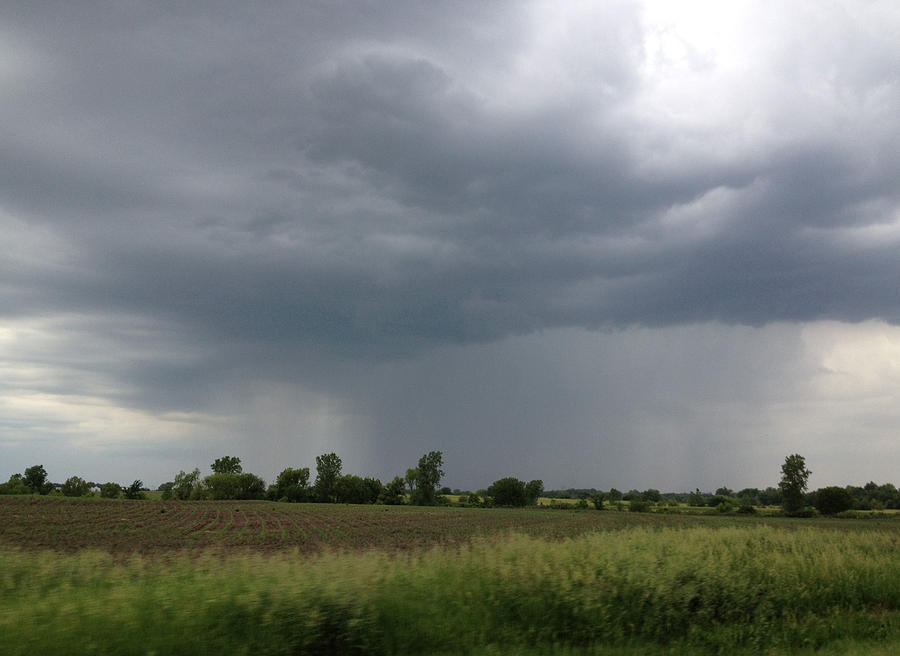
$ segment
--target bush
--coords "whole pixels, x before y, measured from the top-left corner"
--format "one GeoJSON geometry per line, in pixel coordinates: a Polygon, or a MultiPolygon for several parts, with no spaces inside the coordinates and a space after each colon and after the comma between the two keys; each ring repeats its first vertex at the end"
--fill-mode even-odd
{"type": "Polygon", "coordinates": [[[143,491],[143,482],[140,480],[134,480],[131,485],[124,489],[124,495],[126,499],[137,500],[144,499],[145,495],[143,491]]]}
{"type": "Polygon", "coordinates": [[[488,489],[488,495],[493,498],[495,505],[502,506],[522,507],[526,505],[527,499],[526,494],[525,483],[517,478],[511,477],[507,477],[495,481],[488,489]]]}
{"type": "Polygon", "coordinates": [[[0,494],[6,494],[10,495],[19,494],[27,494],[31,491],[26,483],[22,474],[12,474],[7,483],[0,484],[0,494]]]}
{"type": "Polygon", "coordinates": [[[103,498],[112,498],[110,499],[118,498],[122,493],[122,488],[119,484],[111,482],[107,482],[100,486],[100,496],[103,498]]]}
{"type": "Polygon", "coordinates": [[[816,493],[815,498],[815,506],[819,512],[825,515],[833,515],[844,511],[849,510],[853,507],[853,498],[849,491],[844,488],[835,486],[820,488],[816,493]]]}
{"type": "Polygon", "coordinates": [[[403,477],[396,476],[393,480],[383,486],[376,502],[386,505],[403,505],[405,498],[406,483],[403,477]]]}
{"type": "Polygon", "coordinates": [[[461,499],[462,505],[470,507],[483,507],[483,501],[481,497],[476,493],[472,492],[467,495],[464,499],[461,499]]]}
{"type": "Polygon", "coordinates": [[[650,512],[650,502],[645,500],[641,498],[632,498],[629,502],[629,510],[632,512],[650,512]]]}
{"type": "Polygon", "coordinates": [[[265,482],[257,476],[251,473],[215,473],[203,479],[203,484],[194,488],[191,493],[191,499],[209,498],[215,500],[251,500],[264,498],[265,492],[265,482]]]}
{"type": "Polygon", "coordinates": [[[60,490],[63,495],[69,497],[79,497],[84,496],[90,493],[90,487],[85,480],[77,476],[72,476],[63,483],[60,490]]]}

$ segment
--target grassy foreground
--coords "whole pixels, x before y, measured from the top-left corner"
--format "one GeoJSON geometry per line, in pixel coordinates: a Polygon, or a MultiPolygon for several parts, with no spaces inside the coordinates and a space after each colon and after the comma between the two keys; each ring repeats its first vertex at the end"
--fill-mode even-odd
{"type": "Polygon", "coordinates": [[[67,654],[548,654],[769,653],[886,654],[900,650],[900,549],[896,532],[789,530],[756,526],[723,528],[637,528],[591,534],[556,542],[520,536],[486,539],[463,546],[407,553],[368,552],[315,555],[186,554],[157,559],[135,557],[123,562],[100,552],[69,554],[0,550],[0,653],[9,654],[55,653],[65,644],[67,654]]]}

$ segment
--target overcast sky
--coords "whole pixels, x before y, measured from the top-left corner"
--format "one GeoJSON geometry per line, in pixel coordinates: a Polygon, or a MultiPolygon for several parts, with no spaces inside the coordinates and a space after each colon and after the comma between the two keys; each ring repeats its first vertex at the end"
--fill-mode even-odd
{"type": "Polygon", "coordinates": [[[431,450],[443,451],[447,486],[476,489],[506,475],[543,479],[546,486],[683,490],[775,485],[786,454],[801,453],[812,471],[810,486],[900,482],[900,7],[894,2],[309,2],[84,2],[4,3],[0,16],[0,478],[41,462],[51,477],[158,484],[228,453],[270,482],[284,466],[315,466],[315,455],[337,451],[346,472],[391,479],[431,450]]]}

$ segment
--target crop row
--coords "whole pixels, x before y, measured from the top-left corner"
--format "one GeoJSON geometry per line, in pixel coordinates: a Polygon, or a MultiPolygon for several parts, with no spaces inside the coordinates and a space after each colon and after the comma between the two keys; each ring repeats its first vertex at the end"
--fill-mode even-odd
{"type": "MultiPolygon", "coordinates": [[[[327,549],[352,550],[375,548],[398,550],[467,543],[475,539],[514,533],[553,539],[567,538],[598,530],[613,530],[628,527],[667,527],[714,526],[793,522],[784,518],[722,517],[652,514],[588,510],[435,508],[320,504],[291,504],[256,501],[140,501],[0,496],[0,545],[71,552],[87,548],[100,549],[116,554],[151,554],[167,550],[239,549],[257,551],[295,550],[306,553],[327,549]]],[[[898,520],[805,520],[823,527],[898,530],[898,520]]]]}
{"type": "Polygon", "coordinates": [[[404,549],[467,542],[474,538],[514,532],[553,538],[567,537],[593,530],[648,523],[655,525],[684,525],[697,519],[658,517],[584,511],[572,511],[430,508],[271,503],[267,502],[115,501],[91,499],[64,499],[41,497],[0,497],[0,544],[29,548],[45,548],[69,552],[95,547],[115,553],[152,553],[162,549],[249,548],[253,550],[294,549],[306,552],[327,548],[349,549],[372,548],[404,549]]]}

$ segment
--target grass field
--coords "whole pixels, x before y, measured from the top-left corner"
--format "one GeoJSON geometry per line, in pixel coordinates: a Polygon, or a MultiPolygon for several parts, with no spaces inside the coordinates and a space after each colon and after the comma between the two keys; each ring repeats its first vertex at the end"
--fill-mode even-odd
{"type": "Polygon", "coordinates": [[[572,511],[296,505],[255,502],[111,502],[20,497],[0,500],[0,654],[55,653],[62,644],[69,654],[747,654],[765,653],[884,654],[900,652],[900,521],[762,518],[572,511]]]}

